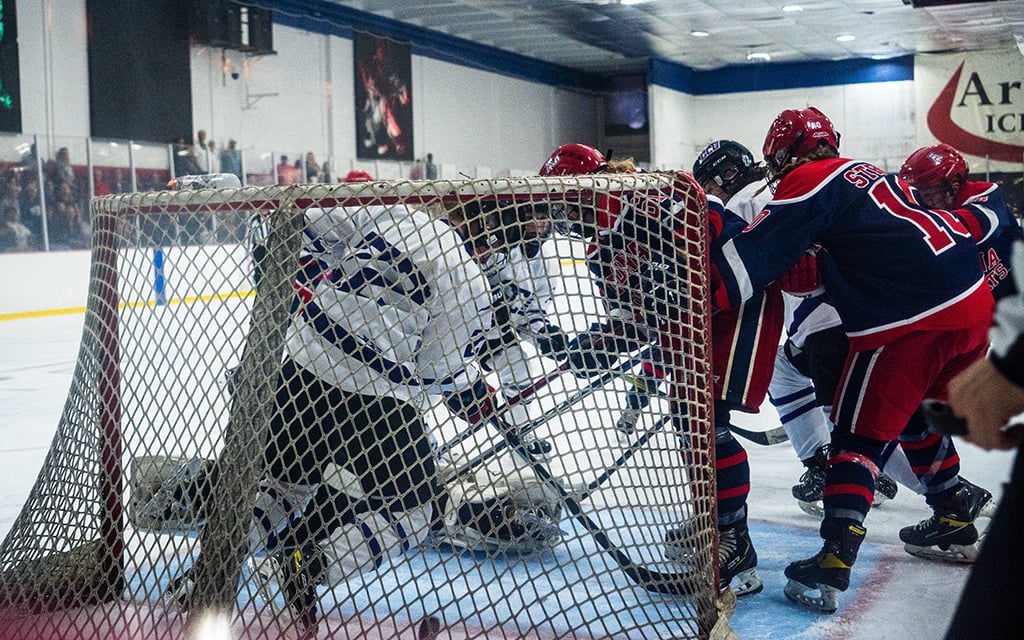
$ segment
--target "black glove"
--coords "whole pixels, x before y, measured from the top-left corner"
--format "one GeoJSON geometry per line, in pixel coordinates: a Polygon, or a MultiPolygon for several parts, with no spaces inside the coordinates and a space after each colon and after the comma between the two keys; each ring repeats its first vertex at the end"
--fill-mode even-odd
{"type": "Polygon", "coordinates": [[[478,378],[472,386],[459,392],[444,393],[444,401],[453,414],[469,423],[474,424],[484,417],[492,413],[492,409],[489,389],[484,380],[478,378]]]}
{"type": "Polygon", "coordinates": [[[589,377],[606,372],[621,353],[631,351],[634,344],[628,337],[626,328],[620,323],[599,324],[595,323],[586,331],[579,334],[567,347],[569,364],[576,377],[589,377]]]}
{"type": "Polygon", "coordinates": [[[568,356],[567,350],[569,339],[567,335],[558,327],[551,324],[546,324],[541,331],[538,331],[535,335],[536,342],[541,354],[551,357],[557,360],[562,360],[568,356]]]}

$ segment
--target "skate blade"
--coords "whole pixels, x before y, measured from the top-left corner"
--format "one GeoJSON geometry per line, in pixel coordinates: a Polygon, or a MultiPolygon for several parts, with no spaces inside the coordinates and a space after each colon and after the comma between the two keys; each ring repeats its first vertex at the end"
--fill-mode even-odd
{"type": "Polygon", "coordinates": [[[824,614],[833,614],[838,608],[838,595],[840,591],[832,587],[825,585],[808,586],[789,578],[787,585],[784,588],[784,594],[788,600],[799,606],[824,614]],[[820,595],[814,596],[807,593],[817,591],[820,595]]]}
{"type": "Polygon", "coordinates": [[[738,598],[759,593],[763,590],[763,582],[755,567],[737,574],[733,579],[732,584],[732,588],[735,594],[738,598]]]}
{"type": "Polygon", "coordinates": [[[911,555],[925,559],[942,562],[957,564],[973,564],[978,555],[980,546],[980,537],[979,541],[969,545],[951,545],[946,549],[936,546],[920,546],[905,544],[905,551],[911,555]]]}
{"type": "Polygon", "coordinates": [[[822,519],[824,516],[824,510],[821,501],[810,502],[798,500],[798,505],[803,512],[818,519],[822,519]]]}

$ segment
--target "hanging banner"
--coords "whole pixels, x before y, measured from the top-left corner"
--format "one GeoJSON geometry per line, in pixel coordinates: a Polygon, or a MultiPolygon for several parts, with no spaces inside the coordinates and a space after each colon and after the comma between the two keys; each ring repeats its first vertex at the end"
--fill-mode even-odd
{"type": "MultiPolygon", "coordinates": [[[[987,170],[1020,172],[1024,161],[1024,57],[1015,47],[999,52],[975,52],[953,55],[920,55],[916,57],[914,82],[917,94],[918,141],[923,145],[932,139],[951,145],[965,155],[987,160],[987,170]]],[[[972,170],[976,172],[983,169],[980,162],[973,162],[972,170]]]]}

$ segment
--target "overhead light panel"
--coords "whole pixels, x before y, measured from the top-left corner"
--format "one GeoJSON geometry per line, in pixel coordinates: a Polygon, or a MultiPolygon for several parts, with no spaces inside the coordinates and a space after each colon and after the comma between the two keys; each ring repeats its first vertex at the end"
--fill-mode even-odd
{"type": "Polygon", "coordinates": [[[856,40],[856,36],[851,34],[843,34],[836,37],[836,41],[841,42],[850,42],[856,40]]]}
{"type": "Polygon", "coordinates": [[[690,32],[690,35],[694,37],[706,37],[710,36],[710,33],[706,31],[702,30],[694,30],[690,32]]]}
{"type": "Polygon", "coordinates": [[[752,52],[748,53],[746,57],[748,61],[757,62],[767,62],[772,59],[770,54],[763,52],[752,52]]]}

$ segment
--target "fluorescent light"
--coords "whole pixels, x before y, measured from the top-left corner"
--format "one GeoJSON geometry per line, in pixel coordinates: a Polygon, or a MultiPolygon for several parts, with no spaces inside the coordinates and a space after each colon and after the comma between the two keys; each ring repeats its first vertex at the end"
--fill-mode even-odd
{"type": "Polygon", "coordinates": [[[851,34],[844,34],[836,37],[836,41],[841,42],[848,42],[856,40],[856,36],[851,34]]]}
{"type": "Polygon", "coordinates": [[[770,54],[762,52],[752,52],[748,53],[746,57],[748,61],[762,62],[766,62],[771,60],[770,54]]]}
{"type": "Polygon", "coordinates": [[[782,7],[782,12],[802,12],[803,10],[802,6],[798,5],[786,5],[782,7]]]}
{"type": "Polygon", "coordinates": [[[694,37],[706,37],[710,36],[710,33],[706,31],[700,30],[694,30],[690,32],[690,35],[694,37]]]}

